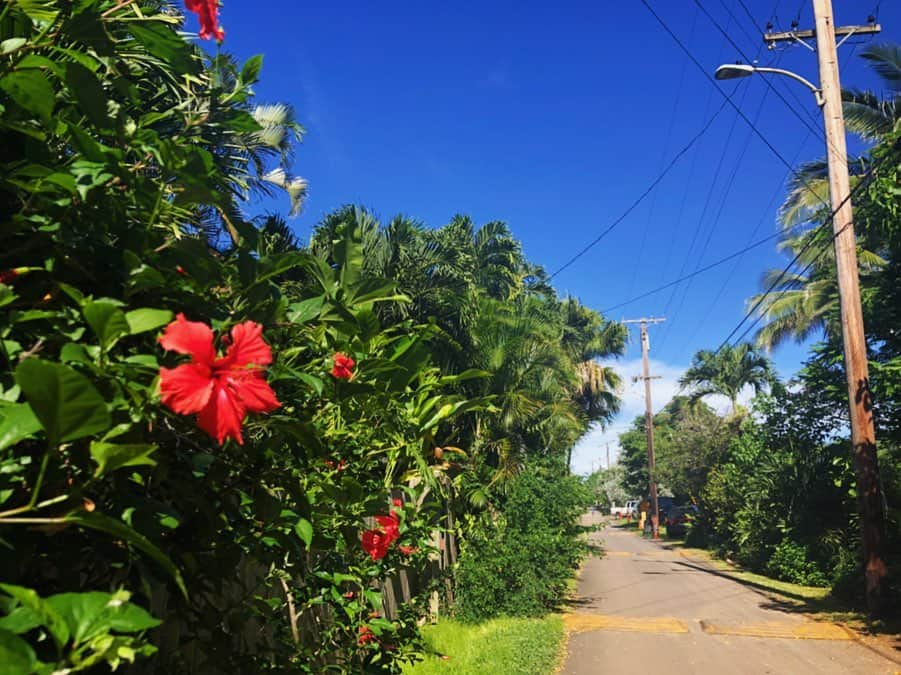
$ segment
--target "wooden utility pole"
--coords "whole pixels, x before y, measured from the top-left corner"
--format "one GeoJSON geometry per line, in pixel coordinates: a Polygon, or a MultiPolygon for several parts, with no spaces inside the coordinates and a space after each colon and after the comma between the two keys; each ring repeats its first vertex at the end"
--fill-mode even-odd
{"type": "Polygon", "coordinates": [[[607,442],[606,445],[606,467],[609,472],[610,466],[610,457],[609,446],[609,442],[607,442]]]}
{"type": "MultiPolygon", "coordinates": [[[[884,608],[887,596],[887,568],[885,560],[885,515],[880,483],[873,415],[873,400],[869,385],[867,354],[859,286],[857,253],[851,201],[836,36],[879,32],[879,25],[835,28],[831,0],[813,0],[816,46],[819,65],[820,86],[826,139],[835,254],[839,292],[845,368],[849,399],[852,444],[856,474],[866,586],[866,601],[871,614],[878,614],[884,608]]],[[[767,34],[763,38],[770,44],[783,40],[799,40],[801,34],[767,34]]]]}
{"type": "Polygon", "coordinates": [[[654,448],[654,435],[650,380],[660,378],[650,376],[648,359],[649,343],[647,324],[663,323],[666,319],[652,317],[632,320],[626,320],[621,323],[640,323],[640,335],[641,339],[643,368],[642,376],[634,378],[634,380],[643,379],[645,388],[645,399],[646,405],[645,420],[647,444],[649,486],[650,500],[650,515],[653,539],[659,539],[659,516],[657,486],[655,476],[655,466],[656,462],[654,448]]]}

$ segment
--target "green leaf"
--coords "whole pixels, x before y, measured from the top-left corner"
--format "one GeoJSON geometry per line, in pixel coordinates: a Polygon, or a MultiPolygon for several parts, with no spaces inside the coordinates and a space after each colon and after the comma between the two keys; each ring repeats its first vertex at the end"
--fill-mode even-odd
{"type": "Polygon", "coordinates": [[[173,315],[172,311],[150,308],[141,308],[126,312],[125,317],[129,327],[129,331],[132,335],[154,330],[171,322],[173,315]]]}
{"type": "Polygon", "coordinates": [[[323,306],[325,300],[324,296],[317,296],[300,302],[291,304],[288,309],[288,317],[291,322],[296,323],[306,323],[319,315],[323,306]]]}
{"type": "Polygon", "coordinates": [[[36,655],[29,644],[8,630],[0,629],[0,675],[20,675],[32,673],[37,662],[36,655]]]}
{"type": "Polygon", "coordinates": [[[28,42],[26,38],[22,37],[15,37],[0,42],[0,54],[8,54],[19,49],[28,42]]]}
{"type": "Polygon", "coordinates": [[[53,448],[60,443],[77,439],[103,431],[112,425],[106,402],[88,379],[68,366],[32,357],[21,362],[16,369],[15,377],[34,413],[46,431],[49,445],[53,448]]]}
{"type": "Polygon", "coordinates": [[[51,22],[55,20],[59,12],[52,8],[56,4],[51,0],[14,0],[13,4],[17,5],[26,15],[34,21],[38,21],[51,22]]]}
{"type": "Polygon", "coordinates": [[[108,351],[122,335],[130,333],[130,327],[125,314],[116,303],[106,300],[89,301],[83,308],[83,313],[87,322],[97,336],[103,350],[108,351]]]}
{"type": "Polygon", "coordinates": [[[246,61],[242,68],[240,76],[241,81],[246,84],[253,84],[259,79],[259,75],[261,71],[263,60],[263,54],[259,54],[253,56],[246,61]]]}
{"type": "Polygon", "coordinates": [[[129,594],[123,590],[114,594],[101,592],[63,593],[47,597],[47,604],[51,605],[60,616],[64,617],[71,630],[74,647],[78,646],[100,635],[106,634],[113,630],[121,632],[136,632],[157,626],[161,623],[141,608],[128,602],[129,594]]]}
{"type": "Polygon", "coordinates": [[[39,596],[36,591],[20,586],[9,584],[0,584],[0,590],[14,599],[22,606],[32,611],[40,621],[50,632],[58,646],[62,647],[68,642],[70,635],[69,627],[63,617],[57,612],[53,606],[39,596]]]}
{"type": "Polygon", "coordinates": [[[0,424],[0,450],[3,450],[21,441],[31,437],[42,428],[41,424],[34,414],[30,406],[24,403],[17,403],[0,409],[5,416],[0,424]]]}
{"type": "Polygon", "coordinates": [[[65,363],[77,362],[87,364],[92,363],[92,360],[86,351],[83,345],[75,342],[71,342],[64,345],[60,352],[60,360],[65,363]]]}
{"type": "Polygon", "coordinates": [[[307,373],[299,372],[296,374],[297,378],[312,388],[318,395],[322,394],[324,388],[324,384],[323,380],[307,373]]]}
{"type": "Polygon", "coordinates": [[[92,441],[90,447],[91,457],[99,464],[94,476],[100,476],[124,467],[143,465],[155,466],[155,461],[148,456],[159,448],[154,444],[116,444],[99,441],[92,441]]]}
{"type": "Polygon", "coordinates": [[[161,22],[130,22],[129,29],[136,40],[141,43],[150,54],[157,57],[176,71],[182,73],[197,72],[199,63],[193,59],[189,43],[169,27],[161,22]]]}
{"type": "Polygon", "coordinates": [[[20,606],[14,609],[6,616],[0,618],[0,629],[5,629],[17,634],[22,634],[34,629],[42,624],[40,617],[32,610],[26,607],[20,606]]]}
{"type": "Polygon", "coordinates": [[[76,62],[68,62],[65,69],[65,80],[70,93],[76,98],[79,107],[94,126],[100,129],[107,129],[111,123],[107,110],[107,97],[98,79],[90,70],[80,63],[76,62]]]}
{"type": "Polygon", "coordinates": [[[36,114],[45,122],[49,122],[55,103],[55,93],[51,82],[42,71],[34,69],[26,69],[9,73],[0,80],[0,88],[4,91],[21,107],[36,114]]]}
{"type": "Polygon", "coordinates": [[[148,539],[122,522],[97,512],[76,511],[65,516],[65,520],[84,527],[101,531],[132,544],[152,559],[170,575],[185,598],[189,597],[182,576],[178,569],[166,555],[154,544],[148,539]]]}
{"type": "Polygon", "coordinates": [[[308,549],[310,548],[313,537],[313,527],[311,522],[304,518],[300,518],[294,527],[296,533],[305,544],[308,549]]]}

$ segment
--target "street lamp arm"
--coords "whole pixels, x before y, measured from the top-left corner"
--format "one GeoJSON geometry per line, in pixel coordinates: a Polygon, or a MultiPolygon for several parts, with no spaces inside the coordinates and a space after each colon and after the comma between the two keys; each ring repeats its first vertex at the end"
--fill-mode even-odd
{"type": "Polygon", "coordinates": [[[822,107],[824,103],[821,90],[811,82],[805,78],[791,71],[779,68],[761,67],[753,67],[754,72],[770,73],[782,75],[789,77],[801,83],[814,93],[818,106],[822,107]]]}

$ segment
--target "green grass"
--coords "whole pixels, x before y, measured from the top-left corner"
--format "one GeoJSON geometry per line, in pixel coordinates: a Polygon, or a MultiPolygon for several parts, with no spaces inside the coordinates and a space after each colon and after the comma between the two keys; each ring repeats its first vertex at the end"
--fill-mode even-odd
{"type": "Polygon", "coordinates": [[[465,624],[450,620],[442,620],[437,625],[423,627],[423,633],[428,646],[425,660],[403,670],[404,675],[477,675],[482,674],[527,675],[548,675],[554,672],[561,656],[564,634],[561,616],[552,615],[541,619],[501,618],[477,624],[465,624]]]}

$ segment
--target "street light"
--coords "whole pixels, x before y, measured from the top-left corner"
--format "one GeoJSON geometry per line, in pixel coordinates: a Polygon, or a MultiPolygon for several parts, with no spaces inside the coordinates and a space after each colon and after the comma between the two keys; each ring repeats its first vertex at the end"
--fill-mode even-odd
{"type": "Polygon", "coordinates": [[[805,85],[808,89],[814,93],[818,106],[822,107],[824,102],[822,91],[812,83],[803,77],[790,71],[778,68],[763,67],[759,67],[747,64],[736,63],[738,64],[725,64],[718,67],[715,72],[715,79],[720,80],[728,80],[748,77],[756,73],[769,73],[783,75],[791,78],[805,85]]]}

